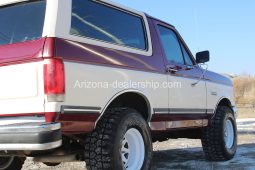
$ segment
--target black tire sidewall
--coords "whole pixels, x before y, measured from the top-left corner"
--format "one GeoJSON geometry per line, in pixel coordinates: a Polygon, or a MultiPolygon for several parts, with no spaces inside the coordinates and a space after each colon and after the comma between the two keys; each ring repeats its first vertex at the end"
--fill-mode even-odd
{"type": "Polygon", "coordinates": [[[122,140],[124,136],[129,129],[134,128],[139,131],[143,138],[145,150],[145,154],[144,161],[143,165],[141,169],[144,170],[148,170],[150,166],[150,162],[152,157],[152,144],[150,131],[147,123],[137,112],[133,111],[129,113],[124,114],[118,126],[117,131],[117,132],[114,144],[114,150],[113,154],[114,158],[115,161],[113,165],[114,169],[119,170],[124,169],[120,153],[121,148],[122,144],[122,140]]]}

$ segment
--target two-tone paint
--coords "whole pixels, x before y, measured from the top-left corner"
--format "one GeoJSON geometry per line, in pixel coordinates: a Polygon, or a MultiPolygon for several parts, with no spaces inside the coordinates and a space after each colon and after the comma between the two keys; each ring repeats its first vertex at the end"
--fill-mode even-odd
{"type": "MultiPolygon", "coordinates": [[[[30,116],[45,117],[45,121],[57,121],[62,123],[62,131],[66,133],[87,133],[93,130],[98,120],[100,119],[111,102],[119,96],[126,93],[135,93],[141,96],[146,100],[148,108],[148,121],[153,131],[161,130],[207,126],[210,119],[221,100],[226,99],[234,106],[233,98],[232,85],[231,81],[227,78],[218,74],[208,71],[203,75],[204,70],[196,64],[192,67],[184,66],[179,66],[177,72],[171,73],[166,70],[169,65],[166,61],[165,57],[158,34],[157,27],[158,24],[163,25],[173,30],[178,34],[174,27],[144,14],[104,0],[98,3],[104,3],[115,8],[134,13],[144,19],[148,43],[148,51],[137,50],[126,47],[120,46],[76,36],[70,35],[71,15],[71,0],[48,0],[47,3],[45,21],[42,38],[37,40],[14,44],[1,46],[0,49],[0,116],[9,118],[10,125],[15,117],[30,116]],[[48,100],[44,93],[43,71],[44,59],[53,57],[63,59],[65,70],[65,88],[64,101],[60,102],[53,102],[48,100]],[[83,81],[92,82],[107,82],[110,84],[116,81],[122,82],[131,80],[135,82],[148,81],[152,81],[160,83],[173,81],[181,82],[183,88],[179,89],[158,88],[160,89],[146,88],[92,88],[76,87],[74,83],[83,81]]],[[[7,4],[3,2],[0,5],[7,4]]]]}

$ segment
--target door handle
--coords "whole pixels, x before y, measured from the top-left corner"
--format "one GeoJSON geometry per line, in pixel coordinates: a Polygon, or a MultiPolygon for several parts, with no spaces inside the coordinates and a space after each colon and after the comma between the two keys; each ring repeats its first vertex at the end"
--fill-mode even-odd
{"type": "Polygon", "coordinates": [[[166,71],[169,73],[176,73],[178,70],[176,68],[168,67],[166,71]]]}
{"type": "Polygon", "coordinates": [[[170,73],[174,73],[178,72],[178,69],[177,69],[173,67],[167,67],[167,70],[166,71],[170,73]]]}

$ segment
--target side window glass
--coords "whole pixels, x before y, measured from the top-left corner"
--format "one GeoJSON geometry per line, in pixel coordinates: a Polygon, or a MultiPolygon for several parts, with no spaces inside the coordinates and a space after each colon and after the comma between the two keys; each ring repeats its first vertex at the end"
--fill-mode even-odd
{"type": "Polygon", "coordinates": [[[166,57],[169,63],[185,64],[184,63],[184,61],[180,44],[179,45],[179,41],[176,35],[172,30],[162,26],[158,26],[158,27],[160,34],[160,38],[162,42],[163,48],[165,52],[166,57]]]}
{"type": "Polygon", "coordinates": [[[184,44],[181,44],[184,58],[185,60],[185,64],[188,65],[194,65],[194,62],[193,64],[192,60],[190,56],[183,45],[184,44]]]}
{"type": "Polygon", "coordinates": [[[93,0],[72,0],[72,14],[71,29],[70,34],[85,37],[92,39],[106,42],[137,49],[147,50],[148,46],[144,24],[143,20],[141,17],[127,13],[117,9],[99,3],[93,0]]]}

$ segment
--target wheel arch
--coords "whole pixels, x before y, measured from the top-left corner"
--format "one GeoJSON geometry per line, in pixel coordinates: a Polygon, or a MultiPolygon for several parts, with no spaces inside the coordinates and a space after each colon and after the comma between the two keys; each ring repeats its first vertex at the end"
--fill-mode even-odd
{"type": "Polygon", "coordinates": [[[97,120],[95,124],[95,128],[100,119],[104,116],[105,112],[107,109],[115,106],[118,107],[118,106],[120,107],[122,103],[127,104],[122,106],[129,107],[130,107],[137,110],[138,112],[142,114],[142,115],[148,123],[151,120],[152,114],[153,113],[150,101],[150,97],[143,92],[138,90],[133,90],[133,89],[131,90],[125,90],[120,92],[113,96],[105,106],[102,111],[101,114],[97,120]],[[129,101],[128,104],[127,103],[127,99],[129,101]],[[135,103],[138,102],[140,103],[135,103]]]}
{"type": "Polygon", "coordinates": [[[226,97],[222,97],[222,99],[221,97],[217,104],[215,108],[214,113],[215,114],[218,107],[221,106],[226,106],[230,108],[233,112],[234,113],[235,113],[235,109],[234,111],[233,106],[230,99],[226,97]]]}

